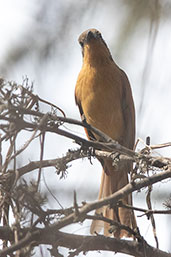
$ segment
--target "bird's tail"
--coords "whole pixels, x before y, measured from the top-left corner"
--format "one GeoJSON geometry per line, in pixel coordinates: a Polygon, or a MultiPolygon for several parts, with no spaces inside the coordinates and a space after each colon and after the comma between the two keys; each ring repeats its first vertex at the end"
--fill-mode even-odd
{"type": "MultiPolygon", "coordinates": [[[[112,194],[120,189],[125,186],[128,182],[128,176],[127,172],[125,172],[115,171],[113,167],[111,167],[110,170],[110,174],[107,175],[106,172],[102,171],[101,183],[100,188],[98,200],[106,197],[112,194]],[[111,173],[111,169],[113,170],[111,173]]],[[[107,206],[105,206],[101,208],[96,210],[96,214],[101,214],[105,217],[115,221],[119,222],[124,225],[128,226],[133,229],[136,228],[136,221],[133,210],[128,209],[120,207],[116,208],[111,208],[107,206]]],[[[99,220],[93,220],[90,231],[92,233],[90,234],[99,233],[103,227],[104,229],[104,235],[106,236],[110,236],[109,230],[110,228],[110,224],[99,220]]],[[[125,230],[115,230],[114,235],[114,236],[119,238],[124,237],[129,237],[133,236],[127,231],[125,230]]],[[[132,196],[131,194],[122,199],[122,203],[132,205],[132,196]]]]}

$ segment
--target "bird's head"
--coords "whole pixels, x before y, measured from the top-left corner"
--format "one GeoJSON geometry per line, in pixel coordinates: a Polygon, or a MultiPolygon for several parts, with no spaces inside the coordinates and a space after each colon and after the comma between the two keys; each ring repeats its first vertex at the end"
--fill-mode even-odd
{"type": "Polygon", "coordinates": [[[78,40],[82,48],[83,47],[86,45],[96,43],[100,41],[103,41],[101,33],[98,30],[94,29],[89,29],[85,31],[80,35],[78,40]]]}
{"type": "Polygon", "coordinates": [[[93,28],[94,29],[89,29],[85,31],[79,36],[78,40],[82,48],[82,52],[83,56],[84,59],[88,57],[89,60],[93,58],[93,60],[91,60],[91,62],[96,59],[96,58],[100,60],[100,59],[109,58],[111,62],[112,58],[110,52],[100,32],[97,30],[93,28]]]}

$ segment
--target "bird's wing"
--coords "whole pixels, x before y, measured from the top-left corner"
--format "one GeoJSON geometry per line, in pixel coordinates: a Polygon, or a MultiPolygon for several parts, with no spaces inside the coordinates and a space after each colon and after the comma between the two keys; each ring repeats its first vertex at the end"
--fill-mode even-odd
{"type": "Polygon", "coordinates": [[[125,72],[121,70],[122,89],[122,100],[123,98],[122,104],[123,116],[125,125],[125,129],[123,141],[121,144],[122,144],[126,147],[133,149],[134,144],[135,140],[135,111],[133,99],[130,85],[129,81],[125,72]]]}

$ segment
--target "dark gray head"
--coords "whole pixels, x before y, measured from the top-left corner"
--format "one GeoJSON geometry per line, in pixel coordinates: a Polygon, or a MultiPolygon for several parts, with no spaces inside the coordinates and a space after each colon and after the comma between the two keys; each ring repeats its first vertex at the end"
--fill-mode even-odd
{"type": "Polygon", "coordinates": [[[105,52],[106,52],[108,57],[112,60],[112,57],[108,48],[107,45],[102,37],[101,33],[96,29],[92,28],[85,31],[79,36],[78,40],[82,48],[82,53],[84,57],[84,51],[86,47],[89,47],[89,49],[95,49],[97,52],[97,49],[101,49],[103,48],[105,52]]]}
{"type": "Polygon", "coordinates": [[[82,48],[83,47],[84,47],[85,44],[88,44],[94,40],[99,40],[104,41],[101,35],[101,34],[98,30],[94,29],[89,29],[85,31],[79,36],[78,40],[82,48]]]}

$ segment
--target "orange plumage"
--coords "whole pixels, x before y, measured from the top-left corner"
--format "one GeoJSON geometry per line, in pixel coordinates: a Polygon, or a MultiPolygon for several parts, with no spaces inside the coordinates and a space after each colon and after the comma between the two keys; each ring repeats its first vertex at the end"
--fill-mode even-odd
{"type": "MultiPolygon", "coordinates": [[[[78,105],[82,118],[86,120],[87,123],[97,128],[122,145],[127,147],[133,149],[135,137],[135,113],[133,100],[130,85],[126,75],[116,64],[113,60],[109,50],[100,33],[100,32],[94,29],[90,29],[82,33],[79,38],[79,43],[81,44],[83,53],[83,65],[78,77],[75,90],[75,94],[76,104],[78,105]]],[[[128,174],[132,167],[127,164],[121,169],[119,164],[117,170],[112,165],[112,161],[105,159],[101,159],[100,161],[103,167],[99,198],[103,198],[117,191],[128,183],[128,174]]],[[[135,218],[132,210],[121,208],[116,209],[114,208],[104,207],[96,211],[96,213],[103,213],[104,216],[117,221],[132,228],[136,226],[135,218]]],[[[104,225],[104,234],[108,235],[109,224],[98,221],[93,221],[91,227],[91,233],[99,232],[104,225]]],[[[129,236],[128,232],[124,230],[120,232],[114,232],[115,236],[118,237],[129,236]]],[[[97,135],[87,130],[86,132],[89,139],[99,139],[97,135]]],[[[130,195],[122,200],[125,203],[132,204],[132,196],[130,195]]]]}

